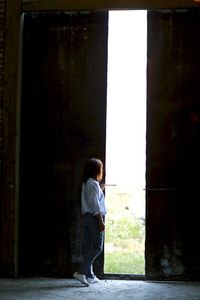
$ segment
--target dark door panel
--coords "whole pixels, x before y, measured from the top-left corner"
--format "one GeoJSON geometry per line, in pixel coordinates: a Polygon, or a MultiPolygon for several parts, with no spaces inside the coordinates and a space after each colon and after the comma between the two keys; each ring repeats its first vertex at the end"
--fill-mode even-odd
{"type": "Polygon", "coordinates": [[[199,241],[200,229],[198,222],[199,216],[198,204],[200,195],[199,191],[200,143],[200,91],[199,87],[200,65],[200,36],[199,32],[200,24],[200,15],[199,10],[184,10],[171,11],[148,11],[148,68],[147,79],[148,83],[147,96],[147,160],[146,173],[147,195],[146,252],[146,274],[148,278],[181,279],[193,279],[200,278],[200,245],[199,241]]]}
{"type": "MultiPolygon", "coordinates": [[[[63,275],[71,274],[82,259],[83,250],[81,241],[82,235],[80,208],[80,188],[83,165],[88,157],[96,156],[104,160],[105,154],[107,58],[107,13],[74,12],[58,13],[41,13],[25,14],[24,25],[22,90],[21,125],[20,195],[19,218],[19,273],[31,275],[63,275]]],[[[102,272],[104,263],[100,260],[97,271],[102,272]]]]}

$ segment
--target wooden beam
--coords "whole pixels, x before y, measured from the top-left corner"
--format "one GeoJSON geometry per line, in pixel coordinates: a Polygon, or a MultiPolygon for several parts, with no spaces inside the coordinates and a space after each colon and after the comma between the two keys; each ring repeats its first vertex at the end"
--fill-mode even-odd
{"type": "Polygon", "coordinates": [[[10,0],[6,2],[6,10],[5,39],[4,43],[5,47],[4,74],[4,82],[3,91],[4,91],[3,106],[3,166],[2,170],[3,174],[3,190],[1,202],[2,215],[3,217],[1,237],[1,243],[2,247],[1,252],[1,271],[3,276],[15,276],[17,271],[17,199],[18,187],[16,183],[17,165],[19,160],[17,156],[17,146],[16,148],[18,137],[17,119],[18,112],[17,112],[19,97],[19,42],[20,30],[21,8],[21,0],[10,0]]]}
{"type": "Polygon", "coordinates": [[[22,0],[22,11],[26,12],[27,11],[41,11],[64,10],[110,10],[131,9],[164,9],[199,7],[200,3],[200,0],[59,0],[22,0]]]}

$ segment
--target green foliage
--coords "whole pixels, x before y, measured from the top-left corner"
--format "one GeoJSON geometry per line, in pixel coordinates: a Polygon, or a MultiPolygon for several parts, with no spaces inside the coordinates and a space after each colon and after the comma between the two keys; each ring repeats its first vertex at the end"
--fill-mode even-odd
{"type": "Polygon", "coordinates": [[[126,190],[119,187],[114,188],[116,189],[108,190],[107,195],[107,199],[108,213],[106,217],[105,251],[104,273],[123,274],[144,274],[145,263],[144,260],[144,251],[145,231],[145,227],[144,220],[140,218],[134,210],[132,205],[134,201],[130,193],[126,190]]]}
{"type": "Polygon", "coordinates": [[[132,253],[107,253],[105,257],[105,262],[104,271],[105,273],[122,274],[138,274],[143,275],[144,273],[144,257],[141,255],[137,256],[132,253]]]}
{"type": "Polygon", "coordinates": [[[109,244],[113,242],[118,244],[119,243],[123,240],[130,239],[135,239],[142,240],[144,237],[144,226],[141,221],[130,217],[124,216],[118,220],[114,221],[115,220],[109,220],[106,224],[106,240],[109,244]]]}
{"type": "Polygon", "coordinates": [[[144,274],[144,227],[143,223],[139,220],[133,218],[127,217],[123,217],[116,221],[110,220],[106,227],[106,243],[108,251],[107,250],[105,256],[104,273],[124,274],[144,274]]]}

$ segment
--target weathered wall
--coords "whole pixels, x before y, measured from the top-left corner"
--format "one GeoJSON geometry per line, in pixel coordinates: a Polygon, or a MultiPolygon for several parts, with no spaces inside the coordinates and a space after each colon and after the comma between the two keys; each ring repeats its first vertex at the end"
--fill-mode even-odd
{"type": "MultiPolygon", "coordinates": [[[[198,127],[196,123],[197,118],[193,114],[189,117],[188,105],[192,110],[198,111],[198,105],[190,105],[190,100],[180,100],[193,89],[189,88],[187,82],[196,83],[195,70],[199,69],[197,56],[198,46],[198,23],[196,18],[191,22],[186,21],[189,25],[180,30],[184,20],[180,21],[179,31],[174,30],[178,25],[169,27],[168,23],[173,24],[175,18],[171,16],[167,19],[169,23],[157,19],[150,31],[155,31],[154,39],[151,35],[150,39],[155,48],[150,49],[152,59],[148,62],[154,66],[149,75],[151,87],[150,97],[152,102],[149,108],[148,116],[152,115],[152,120],[148,119],[149,133],[147,152],[150,162],[147,166],[147,173],[150,177],[146,184],[150,187],[168,188],[167,190],[147,192],[147,210],[151,215],[147,224],[147,273],[150,277],[165,278],[174,277],[190,278],[199,276],[198,209],[198,183],[196,174],[198,170],[198,137],[198,127]],[[161,81],[152,81],[153,74],[157,74],[156,79],[162,79],[164,83],[168,77],[167,85],[163,84],[158,90],[158,94],[155,92],[161,81]],[[173,38],[174,48],[162,40],[164,36],[173,38]],[[160,72],[160,67],[164,68],[171,65],[173,77],[169,72],[169,66],[166,73],[160,72]],[[166,107],[173,112],[176,117],[172,118],[168,114],[164,115],[166,107]],[[177,106],[186,107],[180,113],[171,99],[176,99],[177,106]],[[167,90],[168,92],[165,98],[166,104],[161,103],[156,99],[162,99],[167,90]],[[180,79],[181,70],[190,78],[180,79]],[[184,57],[181,53],[181,47],[176,45],[185,45],[184,57]],[[158,60],[165,54],[169,56],[166,61],[158,60]],[[163,34],[160,30],[161,24],[165,24],[163,34]],[[196,60],[192,59],[189,64],[186,60],[194,56],[196,60]],[[163,45],[162,50],[158,51],[157,45],[163,45]],[[165,176],[161,174],[160,170],[164,170],[165,176]],[[173,107],[169,109],[169,101],[173,107]],[[188,72],[184,71],[187,64],[188,72]],[[175,163],[170,163],[170,157],[175,163]],[[169,84],[170,78],[174,79],[169,84]],[[182,67],[179,66],[182,59],[182,67]],[[152,121],[155,113],[155,121],[152,121]],[[176,171],[170,171],[173,167],[176,171]],[[158,43],[155,41],[159,36],[158,43]]],[[[20,1],[10,0],[5,2],[7,8],[6,31],[1,31],[0,44],[0,52],[5,47],[4,71],[1,78],[3,102],[0,103],[3,115],[3,136],[1,152],[1,163],[0,194],[0,276],[13,276],[16,271],[16,247],[17,243],[16,236],[17,229],[16,222],[17,176],[16,137],[19,133],[16,123],[17,107],[18,53],[20,13],[20,1]]],[[[196,4],[191,1],[184,1],[180,0],[174,1],[159,1],[155,0],[149,1],[108,1],[89,1],[83,2],[94,8],[102,8],[103,2],[107,7],[115,4],[115,8],[119,7],[130,7],[143,5],[144,8],[167,7],[169,2],[174,7],[182,7],[196,4]]],[[[30,1],[23,1],[22,9],[50,9],[57,7],[59,1],[30,1]]],[[[63,1],[60,9],[79,8],[83,1],[63,1]],[[74,8],[75,3],[79,5],[74,8]]],[[[63,166],[58,164],[56,169],[62,179],[63,166]]],[[[1,0],[1,15],[5,9],[3,0],[1,0]]],[[[192,95],[192,99],[198,99],[199,94],[195,92],[197,96],[192,95]]],[[[65,254],[61,254],[63,263],[65,254]]],[[[50,256],[54,257],[55,252],[50,256]]]]}
{"type": "Polygon", "coordinates": [[[20,19],[20,9],[19,0],[2,1],[0,3],[0,50],[1,72],[0,91],[1,95],[0,102],[0,159],[1,163],[0,170],[0,276],[14,276],[16,269],[16,248],[17,244],[16,237],[16,215],[17,187],[16,183],[17,165],[17,154],[16,150],[18,129],[17,124],[18,87],[18,82],[19,78],[18,67],[20,19]]]}
{"type": "Polygon", "coordinates": [[[200,91],[199,87],[200,63],[200,37],[199,33],[200,23],[200,12],[195,10],[172,12],[149,12],[148,19],[148,91],[147,146],[147,231],[146,254],[148,256],[146,270],[149,277],[157,278],[200,279],[200,243],[199,238],[200,234],[199,219],[199,200],[200,194],[199,190],[200,146],[200,91]]]}
{"type": "MultiPolygon", "coordinates": [[[[82,169],[87,158],[91,156],[100,157],[104,162],[105,152],[105,141],[107,62],[107,13],[94,13],[82,12],[78,13],[61,13],[24,15],[24,35],[22,85],[21,140],[21,160],[19,216],[19,274],[46,274],[71,275],[82,259],[82,228],[80,218],[80,191],[82,176],[82,169]]],[[[103,271],[101,266],[99,271],[103,271]]]]}
{"type": "MultiPolygon", "coordinates": [[[[3,197],[3,170],[2,172],[3,164],[3,95],[4,79],[3,75],[4,71],[4,59],[5,39],[4,37],[5,33],[5,10],[6,4],[5,0],[1,0],[0,3],[0,199],[4,198],[3,197]]],[[[0,203],[0,221],[1,219],[0,228],[0,243],[2,243],[2,239],[3,221],[3,213],[2,215],[3,208],[3,204],[1,200],[0,203]]],[[[2,258],[3,254],[2,247],[0,249],[0,257],[2,258]]],[[[0,269],[1,267],[1,263],[2,259],[0,259],[0,269]]]]}
{"type": "Polygon", "coordinates": [[[124,1],[118,0],[62,0],[58,1],[56,0],[23,0],[22,3],[24,11],[43,10],[69,10],[78,9],[87,10],[118,9],[153,9],[164,8],[162,9],[171,8],[175,8],[179,7],[183,8],[188,7],[194,7],[199,5],[200,0],[168,0],[162,1],[164,0],[122,0],[124,1]]]}

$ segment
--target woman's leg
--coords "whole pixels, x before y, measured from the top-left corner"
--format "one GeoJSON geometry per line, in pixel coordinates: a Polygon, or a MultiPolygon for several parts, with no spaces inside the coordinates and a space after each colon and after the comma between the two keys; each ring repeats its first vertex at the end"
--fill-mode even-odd
{"type": "Polygon", "coordinates": [[[97,218],[90,214],[86,214],[88,215],[85,215],[85,244],[86,242],[85,250],[85,254],[84,261],[80,268],[80,273],[84,274],[88,277],[92,278],[94,277],[93,268],[93,262],[102,251],[103,250],[104,232],[99,232],[99,226],[97,218]]]}

